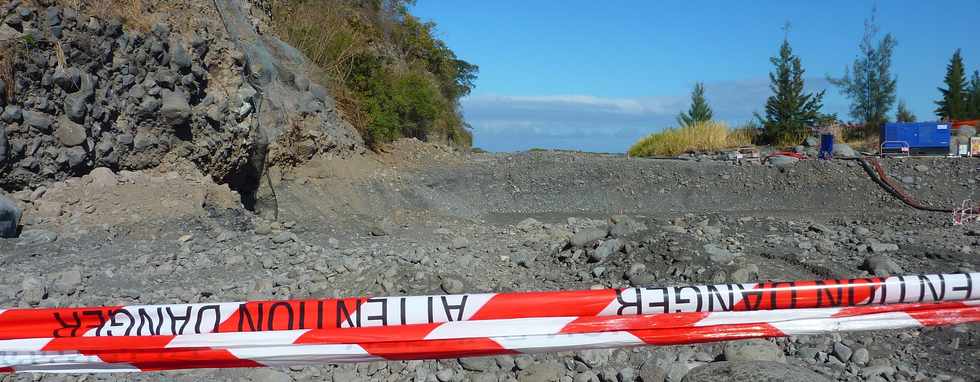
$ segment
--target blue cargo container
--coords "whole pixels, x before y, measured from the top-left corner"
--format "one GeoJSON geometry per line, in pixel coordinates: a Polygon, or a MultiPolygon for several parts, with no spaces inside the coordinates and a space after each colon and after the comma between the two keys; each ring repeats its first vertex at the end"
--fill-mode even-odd
{"type": "Polygon", "coordinates": [[[950,137],[950,124],[943,122],[919,122],[917,123],[888,123],[883,127],[881,136],[883,152],[904,152],[903,148],[907,148],[910,155],[935,154],[945,155],[949,153],[950,137]]]}

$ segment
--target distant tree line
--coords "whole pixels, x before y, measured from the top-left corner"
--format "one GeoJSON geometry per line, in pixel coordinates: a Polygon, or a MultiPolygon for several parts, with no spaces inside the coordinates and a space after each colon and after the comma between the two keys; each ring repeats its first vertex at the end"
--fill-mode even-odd
{"type": "MultiPolygon", "coordinates": [[[[866,136],[876,136],[880,128],[890,120],[889,113],[895,108],[894,120],[898,122],[915,122],[917,118],[903,101],[897,101],[897,77],[891,72],[892,56],[899,42],[889,33],[880,36],[874,9],[870,18],[865,20],[864,33],[858,45],[859,54],[840,77],[827,77],[843,96],[850,100],[849,115],[855,124],[865,127],[854,133],[866,136]]],[[[822,113],[824,92],[806,92],[805,87],[804,71],[800,58],[794,54],[787,35],[783,40],[776,56],[769,58],[775,69],[769,74],[771,94],[766,101],[764,115],[756,114],[756,121],[751,125],[759,132],[755,135],[760,143],[780,145],[796,145],[812,132],[810,128],[839,123],[837,115],[822,113]]],[[[963,120],[980,119],[980,70],[976,70],[968,77],[960,50],[956,49],[948,65],[943,86],[938,89],[942,98],[936,101],[935,115],[942,120],[963,120]]],[[[682,127],[698,122],[711,121],[713,113],[706,97],[703,83],[697,83],[692,92],[690,109],[678,116],[678,124],[682,127]]]]}

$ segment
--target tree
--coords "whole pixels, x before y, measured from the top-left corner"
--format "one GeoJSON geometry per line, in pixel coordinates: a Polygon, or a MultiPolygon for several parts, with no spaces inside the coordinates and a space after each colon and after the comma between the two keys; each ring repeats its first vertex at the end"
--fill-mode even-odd
{"type": "Polygon", "coordinates": [[[713,113],[704,96],[704,88],[703,83],[698,82],[695,86],[691,95],[691,104],[690,108],[686,113],[682,113],[678,116],[677,121],[680,126],[687,126],[697,122],[706,122],[712,119],[713,113]]]}
{"type": "Polygon", "coordinates": [[[980,71],[974,71],[971,81],[970,81],[968,94],[970,111],[969,119],[980,119],[980,71]]]}
{"type": "Polygon", "coordinates": [[[794,55],[788,39],[784,38],[778,55],[769,59],[775,67],[775,71],[770,73],[770,88],[773,94],[767,99],[765,120],[759,117],[765,129],[764,138],[770,142],[780,144],[794,144],[803,139],[809,133],[807,129],[812,126],[822,117],[820,112],[824,90],[817,93],[805,93],[804,71],[799,57],[794,55]]]}
{"type": "Polygon", "coordinates": [[[892,53],[897,42],[891,34],[887,34],[880,40],[876,39],[879,29],[875,22],[875,13],[873,9],[871,18],[865,21],[865,28],[864,35],[859,46],[860,52],[850,68],[845,67],[845,74],[840,78],[827,78],[830,82],[838,87],[841,94],[851,100],[850,111],[851,117],[863,123],[867,129],[866,134],[870,131],[875,131],[887,121],[887,114],[896,100],[896,77],[892,75],[890,70],[892,53]]]}
{"type": "Polygon", "coordinates": [[[911,123],[916,122],[917,118],[907,107],[906,103],[903,101],[899,101],[897,109],[896,117],[896,121],[902,123],[911,123]]]}
{"type": "Polygon", "coordinates": [[[942,94],[942,99],[935,102],[939,107],[935,110],[937,116],[945,120],[965,119],[970,113],[970,108],[965,75],[961,53],[958,48],[954,53],[949,62],[944,80],[946,88],[937,88],[942,94]]]}

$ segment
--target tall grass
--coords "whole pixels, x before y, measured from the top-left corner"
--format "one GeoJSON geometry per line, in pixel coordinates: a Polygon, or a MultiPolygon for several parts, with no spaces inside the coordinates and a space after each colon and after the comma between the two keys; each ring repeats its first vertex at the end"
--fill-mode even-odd
{"type": "Polygon", "coordinates": [[[754,132],[747,129],[740,129],[732,130],[724,123],[709,121],[707,122],[697,122],[684,127],[676,128],[669,128],[660,132],[652,134],[640,140],[631,147],[628,152],[630,156],[675,156],[687,152],[707,152],[718,151],[722,149],[748,145],[753,142],[754,132]]]}

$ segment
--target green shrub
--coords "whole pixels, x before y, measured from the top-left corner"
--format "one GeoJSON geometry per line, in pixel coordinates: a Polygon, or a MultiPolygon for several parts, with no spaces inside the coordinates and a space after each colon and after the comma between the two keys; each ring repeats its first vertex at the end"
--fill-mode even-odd
{"type": "Polygon", "coordinates": [[[472,90],[478,68],[456,57],[444,42],[434,37],[435,23],[422,22],[408,12],[406,0],[286,0],[276,4],[273,19],[281,36],[302,51],[321,69],[341,112],[361,133],[367,144],[373,148],[401,137],[413,137],[425,140],[443,138],[457,145],[467,147],[472,144],[472,136],[459,111],[458,100],[472,90]]]}

